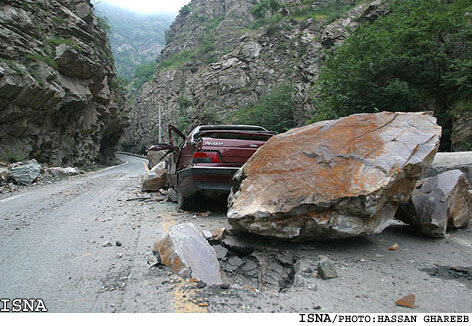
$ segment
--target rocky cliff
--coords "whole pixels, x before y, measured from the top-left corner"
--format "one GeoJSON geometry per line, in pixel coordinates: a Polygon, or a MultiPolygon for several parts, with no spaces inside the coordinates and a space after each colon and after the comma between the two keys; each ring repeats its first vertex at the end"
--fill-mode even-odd
{"type": "Polygon", "coordinates": [[[296,124],[302,125],[312,113],[312,90],[325,56],[343,41],[362,19],[375,19],[383,1],[327,0],[289,1],[195,0],[183,8],[167,34],[167,44],[158,60],[154,79],[143,86],[130,116],[131,125],[126,132],[122,144],[128,150],[142,151],[145,147],[158,141],[158,112],[161,107],[162,127],[171,122],[187,130],[200,123],[231,122],[234,113],[240,109],[258,102],[265,95],[284,85],[290,86],[295,105],[292,113],[296,124]]]}
{"type": "Polygon", "coordinates": [[[90,0],[3,0],[0,4],[0,161],[12,158],[34,158],[41,162],[63,165],[87,165],[97,161],[107,161],[113,158],[116,145],[127,123],[125,115],[126,103],[115,80],[115,68],[106,33],[101,23],[94,15],[90,0]]]}

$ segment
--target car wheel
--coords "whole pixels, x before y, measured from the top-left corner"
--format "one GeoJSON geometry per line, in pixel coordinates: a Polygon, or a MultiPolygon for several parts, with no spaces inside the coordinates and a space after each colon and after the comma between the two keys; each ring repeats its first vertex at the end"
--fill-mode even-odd
{"type": "Polygon", "coordinates": [[[189,211],[194,209],[195,205],[195,198],[193,197],[184,197],[181,192],[178,192],[178,205],[177,203],[178,208],[185,211],[189,211]]]}

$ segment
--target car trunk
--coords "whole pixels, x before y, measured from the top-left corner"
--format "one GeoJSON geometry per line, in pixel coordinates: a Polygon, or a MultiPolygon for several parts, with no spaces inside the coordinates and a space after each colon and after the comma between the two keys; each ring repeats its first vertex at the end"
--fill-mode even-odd
{"type": "Polygon", "coordinates": [[[258,148],[262,146],[273,134],[268,132],[238,131],[213,131],[209,132],[205,132],[201,133],[202,151],[217,151],[221,157],[222,163],[234,163],[243,164],[256,152],[258,148]]]}

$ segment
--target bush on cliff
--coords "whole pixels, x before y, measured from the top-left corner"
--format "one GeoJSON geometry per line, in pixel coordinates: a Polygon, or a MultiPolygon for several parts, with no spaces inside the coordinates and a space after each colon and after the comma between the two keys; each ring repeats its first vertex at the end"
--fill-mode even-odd
{"type": "Polygon", "coordinates": [[[317,112],[312,121],[335,118],[361,112],[375,112],[379,110],[396,111],[416,111],[433,110],[440,124],[444,128],[442,150],[450,150],[450,136],[454,107],[472,98],[472,0],[445,1],[441,0],[396,0],[391,3],[391,11],[388,15],[381,17],[371,24],[366,23],[355,31],[338,50],[336,54],[327,59],[315,89],[314,101],[317,112]]]}

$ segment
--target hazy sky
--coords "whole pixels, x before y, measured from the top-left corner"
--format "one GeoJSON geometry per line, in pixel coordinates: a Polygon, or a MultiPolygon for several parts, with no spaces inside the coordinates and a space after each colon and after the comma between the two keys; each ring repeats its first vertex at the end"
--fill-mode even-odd
{"type": "Polygon", "coordinates": [[[190,0],[96,0],[93,2],[99,2],[112,4],[120,7],[126,9],[141,13],[171,12],[177,13],[181,7],[190,2],[190,0]]]}

